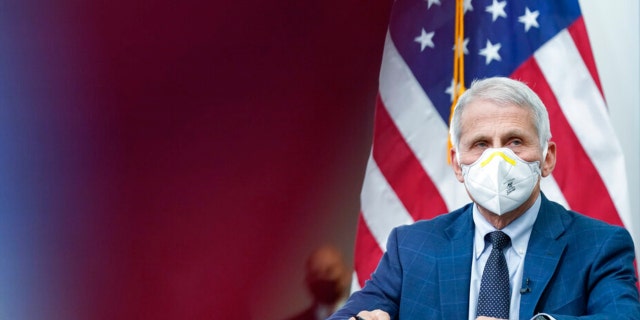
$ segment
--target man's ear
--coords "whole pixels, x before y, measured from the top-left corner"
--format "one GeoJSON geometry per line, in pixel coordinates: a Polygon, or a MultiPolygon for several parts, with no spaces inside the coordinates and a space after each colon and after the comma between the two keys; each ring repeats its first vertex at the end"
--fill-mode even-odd
{"type": "Polygon", "coordinates": [[[546,156],[542,163],[541,172],[542,177],[546,177],[550,175],[554,169],[555,168],[556,160],[556,145],[554,142],[550,141],[548,143],[548,147],[546,156]]]}
{"type": "Polygon", "coordinates": [[[450,162],[451,164],[456,177],[459,182],[464,182],[464,178],[462,173],[462,169],[459,162],[458,162],[456,149],[451,147],[450,152],[450,162]]]}

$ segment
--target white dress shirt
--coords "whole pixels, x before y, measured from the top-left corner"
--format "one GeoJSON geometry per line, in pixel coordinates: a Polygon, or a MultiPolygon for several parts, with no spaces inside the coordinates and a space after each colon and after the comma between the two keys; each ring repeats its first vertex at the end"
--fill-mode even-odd
{"type": "MultiPolygon", "coordinates": [[[[523,270],[524,266],[523,262],[525,257],[533,225],[535,223],[539,210],[541,202],[541,198],[539,194],[537,198],[531,207],[522,215],[501,230],[511,238],[511,243],[503,250],[509,270],[511,292],[510,315],[510,319],[519,319],[520,297],[521,297],[520,290],[523,286],[523,270]]],[[[491,244],[485,242],[484,238],[486,234],[497,230],[481,214],[476,206],[473,207],[473,218],[475,226],[473,258],[471,270],[471,277],[469,301],[469,320],[476,320],[476,315],[477,303],[482,275],[484,268],[491,250],[491,244]]]]}

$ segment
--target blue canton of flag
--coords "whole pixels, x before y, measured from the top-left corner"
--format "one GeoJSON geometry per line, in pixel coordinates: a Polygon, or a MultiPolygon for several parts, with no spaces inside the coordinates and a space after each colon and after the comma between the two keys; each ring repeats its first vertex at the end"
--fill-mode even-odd
{"type": "MultiPolygon", "coordinates": [[[[464,45],[466,79],[482,78],[499,75],[508,76],[547,41],[567,27],[581,15],[577,1],[529,1],[467,0],[464,5],[465,33],[464,45]]],[[[417,80],[427,93],[444,120],[448,121],[453,92],[452,85],[454,38],[454,23],[455,1],[437,0],[396,1],[389,28],[389,32],[399,52],[413,72],[417,80]],[[424,33],[430,38],[420,37],[424,33]]]]}

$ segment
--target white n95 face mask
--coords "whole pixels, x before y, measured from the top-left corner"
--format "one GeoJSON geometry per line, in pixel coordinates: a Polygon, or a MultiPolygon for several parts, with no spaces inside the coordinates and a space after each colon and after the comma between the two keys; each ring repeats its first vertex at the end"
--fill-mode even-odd
{"type": "Polygon", "coordinates": [[[513,151],[507,148],[490,148],[485,150],[479,159],[470,165],[461,165],[465,186],[475,201],[484,208],[498,215],[514,210],[525,202],[531,194],[541,173],[539,161],[527,162],[518,157],[513,151]]]}

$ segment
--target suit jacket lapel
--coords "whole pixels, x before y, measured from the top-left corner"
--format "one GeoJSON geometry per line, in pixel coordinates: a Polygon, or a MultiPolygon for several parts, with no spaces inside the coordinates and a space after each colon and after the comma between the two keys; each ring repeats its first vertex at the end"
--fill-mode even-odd
{"type": "Polygon", "coordinates": [[[542,194],[542,201],[539,213],[535,223],[533,227],[524,262],[523,281],[522,288],[530,288],[527,292],[522,293],[520,303],[520,319],[526,319],[531,318],[534,313],[537,304],[543,292],[547,286],[558,265],[558,263],[566,247],[566,242],[559,238],[565,229],[561,217],[562,212],[557,208],[542,194]]]}
{"type": "Polygon", "coordinates": [[[443,248],[442,253],[443,258],[439,260],[438,269],[439,275],[442,319],[467,319],[469,302],[470,274],[473,249],[473,242],[474,226],[473,224],[471,206],[468,208],[445,232],[451,240],[448,248],[443,248]]]}

